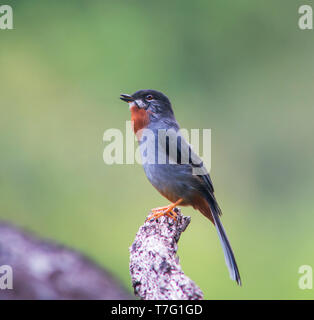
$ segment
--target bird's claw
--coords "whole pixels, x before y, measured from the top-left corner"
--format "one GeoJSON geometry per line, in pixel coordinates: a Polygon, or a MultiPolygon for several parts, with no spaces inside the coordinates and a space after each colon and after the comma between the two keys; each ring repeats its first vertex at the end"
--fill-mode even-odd
{"type": "Polygon", "coordinates": [[[168,206],[151,209],[152,214],[146,219],[149,220],[156,220],[162,216],[167,216],[171,218],[175,221],[177,220],[177,214],[175,211],[176,208],[171,205],[168,206]]]}

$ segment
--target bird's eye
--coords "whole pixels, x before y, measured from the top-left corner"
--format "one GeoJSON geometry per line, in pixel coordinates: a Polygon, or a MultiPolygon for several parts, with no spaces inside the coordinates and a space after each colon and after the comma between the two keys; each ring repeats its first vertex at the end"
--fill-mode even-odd
{"type": "Polygon", "coordinates": [[[151,95],[147,95],[146,98],[146,100],[151,101],[149,100],[153,100],[153,96],[151,95]]]}

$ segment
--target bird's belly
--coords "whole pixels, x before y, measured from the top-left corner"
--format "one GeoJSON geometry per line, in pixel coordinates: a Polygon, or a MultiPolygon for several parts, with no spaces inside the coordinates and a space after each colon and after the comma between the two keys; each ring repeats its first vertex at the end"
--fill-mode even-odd
{"type": "Polygon", "coordinates": [[[191,199],[195,196],[195,189],[191,183],[192,175],[188,171],[186,167],[185,169],[182,165],[170,164],[144,164],[143,166],[148,179],[155,188],[165,197],[171,202],[175,202],[181,199],[185,200],[179,205],[188,205],[191,203],[191,199]]]}

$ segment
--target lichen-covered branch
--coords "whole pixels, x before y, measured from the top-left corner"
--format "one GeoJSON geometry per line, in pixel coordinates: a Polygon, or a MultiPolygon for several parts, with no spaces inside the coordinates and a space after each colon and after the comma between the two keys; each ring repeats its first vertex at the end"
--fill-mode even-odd
{"type": "Polygon", "coordinates": [[[181,268],[177,254],[177,244],[182,232],[186,229],[190,222],[190,217],[183,216],[177,208],[177,222],[168,217],[162,217],[157,220],[150,221],[146,220],[143,226],[141,226],[135,238],[134,242],[130,248],[130,271],[135,295],[145,300],[199,300],[203,298],[203,294],[199,287],[189,278],[185,275],[181,268]]]}

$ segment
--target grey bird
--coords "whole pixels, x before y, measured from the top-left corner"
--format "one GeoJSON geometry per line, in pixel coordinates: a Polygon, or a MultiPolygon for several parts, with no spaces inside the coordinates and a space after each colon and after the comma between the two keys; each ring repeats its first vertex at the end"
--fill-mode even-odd
{"type": "Polygon", "coordinates": [[[141,148],[142,158],[148,160],[143,163],[144,170],[148,179],[155,188],[166,198],[172,203],[168,206],[152,209],[151,219],[157,219],[164,215],[176,219],[175,207],[179,205],[186,206],[190,206],[199,211],[215,225],[224,253],[225,259],[231,278],[241,285],[240,275],[234,255],[220,218],[221,214],[221,210],[215,198],[213,184],[209,174],[199,156],[194,153],[191,147],[180,133],[180,128],[175,118],[171,104],[168,98],[161,92],[154,90],[140,90],[131,95],[125,94],[121,94],[120,99],[129,103],[133,128],[141,148]]]}

